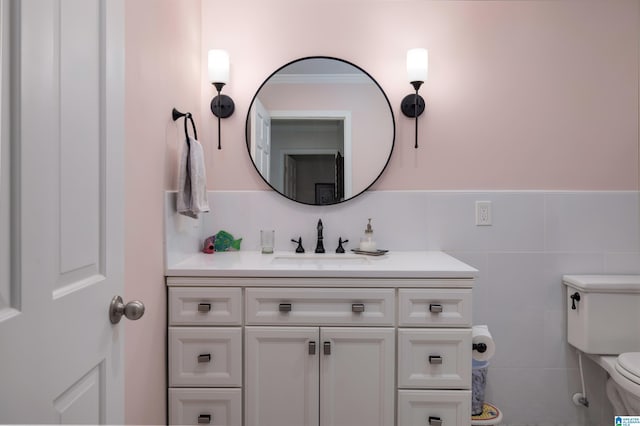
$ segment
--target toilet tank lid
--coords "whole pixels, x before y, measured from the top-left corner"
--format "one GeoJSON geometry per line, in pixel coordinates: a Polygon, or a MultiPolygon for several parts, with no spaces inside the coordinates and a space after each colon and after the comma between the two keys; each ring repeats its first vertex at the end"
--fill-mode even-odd
{"type": "Polygon", "coordinates": [[[585,292],[598,292],[635,293],[640,293],[640,275],[563,275],[563,284],[585,292]]]}

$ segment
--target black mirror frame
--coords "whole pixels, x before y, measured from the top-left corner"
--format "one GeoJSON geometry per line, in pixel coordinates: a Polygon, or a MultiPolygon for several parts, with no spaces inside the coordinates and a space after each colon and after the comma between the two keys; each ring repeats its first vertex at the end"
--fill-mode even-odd
{"type": "Polygon", "coordinates": [[[352,200],[364,193],[378,181],[386,169],[392,156],[395,145],[396,129],[396,124],[395,117],[392,106],[386,93],[377,81],[366,71],[362,68],[346,60],[334,57],[326,56],[309,56],[293,60],[283,65],[270,74],[257,89],[248,108],[245,124],[245,141],[249,158],[254,168],[258,174],[269,187],[284,198],[300,204],[320,207],[337,205],[352,200]],[[252,157],[249,136],[249,128],[251,117],[251,112],[256,98],[266,83],[277,73],[288,66],[297,62],[310,59],[327,59],[339,61],[354,67],[370,78],[375,84],[382,94],[389,108],[392,122],[392,136],[391,147],[388,158],[377,177],[366,187],[361,191],[347,199],[328,204],[322,204],[308,203],[290,198],[279,191],[261,174],[252,157]]]}

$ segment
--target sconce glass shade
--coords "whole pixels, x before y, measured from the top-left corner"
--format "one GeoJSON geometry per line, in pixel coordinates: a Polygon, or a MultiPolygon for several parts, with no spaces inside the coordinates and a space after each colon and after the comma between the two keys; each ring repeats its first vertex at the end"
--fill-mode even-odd
{"type": "Polygon", "coordinates": [[[213,49],[208,51],[208,69],[209,81],[212,83],[220,83],[227,84],[229,81],[229,55],[227,51],[219,49],[213,49]]]}
{"type": "Polygon", "coordinates": [[[424,82],[427,80],[428,72],[428,50],[423,48],[415,48],[407,51],[407,73],[409,82],[424,82]]]}

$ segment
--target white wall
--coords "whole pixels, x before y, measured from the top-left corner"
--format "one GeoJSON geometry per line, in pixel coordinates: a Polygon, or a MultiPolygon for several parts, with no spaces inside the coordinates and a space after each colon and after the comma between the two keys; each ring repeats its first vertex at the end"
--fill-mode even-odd
{"type": "Polygon", "coordinates": [[[561,283],[561,275],[584,273],[640,274],[640,193],[633,191],[581,192],[527,191],[514,192],[430,191],[376,191],[366,193],[347,203],[329,207],[317,207],[298,204],[268,191],[210,191],[211,212],[201,219],[200,240],[194,236],[193,227],[198,222],[181,219],[183,229],[189,229],[192,250],[198,250],[202,238],[224,229],[243,239],[242,250],[257,250],[259,246],[259,229],[276,229],[276,250],[295,250],[295,245],[288,240],[301,236],[306,250],[315,247],[316,223],[320,217],[324,225],[324,245],[327,250],[336,249],[338,237],[352,241],[346,248],[354,247],[364,230],[369,217],[373,218],[374,234],[380,248],[395,250],[444,250],[478,269],[480,274],[473,291],[474,324],[488,324],[496,341],[497,351],[489,370],[487,400],[496,404],[504,411],[504,425],[609,425],[613,413],[604,393],[605,373],[590,361],[585,361],[589,409],[573,406],[570,396],[581,391],[575,354],[566,342],[565,308],[568,304],[561,283]],[[474,209],[476,200],[491,200],[493,211],[493,226],[475,227],[474,209]]]}

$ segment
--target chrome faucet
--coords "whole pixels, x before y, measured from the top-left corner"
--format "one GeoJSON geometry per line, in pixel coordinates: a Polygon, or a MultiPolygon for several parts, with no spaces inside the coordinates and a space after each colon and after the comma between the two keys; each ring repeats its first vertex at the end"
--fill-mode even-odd
{"type": "Polygon", "coordinates": [[[323,244],[323,225],[321,219],[319,219],[317,226],[317,244],[315,249],[315,253],[325,253],[325,250],[323,244]]]}

